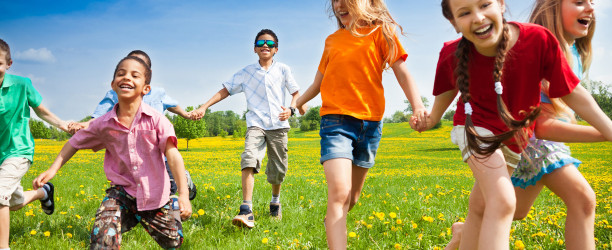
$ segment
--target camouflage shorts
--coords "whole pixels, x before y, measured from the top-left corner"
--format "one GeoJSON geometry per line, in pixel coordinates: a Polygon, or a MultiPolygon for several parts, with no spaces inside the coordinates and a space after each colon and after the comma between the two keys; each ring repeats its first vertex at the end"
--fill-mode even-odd
{"type": "Polygon", "coordinates": [[[103,200],[97,212],[90,239],[91,249],[119,249],[121,245],[121,234],[130,230],[140,223],[144,228],[160,246],[167,249],[180,247],[183,241],[182,224],[180,220],[176,220],[170,213],[171,209],[170,201],[160,208],[155,210],[145,211],[138,211],[135,198],[131,196],[120,186],[112,186],[106,190],[107,195],[103,200]]]}

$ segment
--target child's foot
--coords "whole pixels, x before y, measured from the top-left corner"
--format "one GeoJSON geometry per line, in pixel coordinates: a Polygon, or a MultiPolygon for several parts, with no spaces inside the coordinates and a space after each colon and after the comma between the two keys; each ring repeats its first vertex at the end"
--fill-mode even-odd
{"type": "Polygon", "coordinates": [[[193,200],[195,199],[197,194],[197,190],[196,186],[193,182],[191,177],[188,171],[186,170],[185,169],[186,178],[187,176],[187,181],[189,192],[189,200],[193,200]]]}
{"type": "Polygon", "coordinates": [[[462,222],[457,222],[452,225],[451,229],[452,233],[452,237],[450,241],[446,247],[443,249],[448,250],[454,250],[459,248],[460,243],[462,234],[462,230],[464,223],[462,222]]]}
{"type": "Polygon", "coordinates": [[[43,187],[44,190],[47,196],[46,200],[45,198],[40,200],[43,212],[49,215],[53,214],[54,210],[54,186],[51,182],[47,182],[43,187]]]}
{"type": "Polygon", "coordinates": [[[243,204],[240,206],[240,210],[239,214],[234,217],[232,221],[232,224],[236,226],[242,227],[253,228],[254,226],[254,216],[248,204],[243,204]]]}
{"type": "Polygon", "coordinates": [[[282,219],[282,213],[281,204],[279,203],[270,203],[270,216],[272,216],[274,218],[279,220],[282,219]]]}

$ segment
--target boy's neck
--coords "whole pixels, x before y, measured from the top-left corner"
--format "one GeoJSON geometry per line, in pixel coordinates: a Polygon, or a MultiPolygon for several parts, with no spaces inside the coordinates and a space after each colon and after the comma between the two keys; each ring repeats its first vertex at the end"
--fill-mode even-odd
{"type": "Polygon", "coordinates": [[[273,62],[273,58],[269,58],[271,59],[259,59],[259,63],[262,68],[267,70],[272,64],[273,62]]]}
{"type": "Polygon", "coordinates": [[[142,102],[142,97],[141,97],[134,100],[123,100],[119,99],[118,105],[117,112],[116,114],[118,119],[121,124],[128,128],[131,128],[131,126],[138,111],[142,102]]]}

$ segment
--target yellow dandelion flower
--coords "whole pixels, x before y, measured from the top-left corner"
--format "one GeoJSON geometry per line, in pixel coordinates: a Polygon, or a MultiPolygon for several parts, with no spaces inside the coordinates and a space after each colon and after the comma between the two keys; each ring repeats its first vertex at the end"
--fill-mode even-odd
{"type": "Polygon", "coordinates": [[[401,249],[401,245],[396,243],[394,246],[395,249],[401,249]]]}
{"type": "Polygon", "coordinates": [[[395,219],[397,216],[397,214],[393,212],[390,212],[389,215],[390,218],[395,219]]]}
{"type": "Polygon", "coordinates": [[[419,241],[422,240],[423,236],[422,232],[421,234],[419,234],[417,238],[419,241]]]}
{"type": "Polygon", "coordinates": [[[68,233],[65,235],[69,238],[72,238],[74,236],[70,233],[68,233]]]}
{"type": "Polygon", "coordinates": [[[437,246],[432,249],[434,250],[440,250],[440,247],[437,247],[437,246]]]}
{"type": "Polygon", "coordinates": [[[350,232],[348,235],[349,237],[354,238],[357,236],[355,232],[350,232]]]}
{"type": "Polygon", "coordinates": [[[37,231],[35,230],[31,230],[30,234],[32,235],[36,235],[37,233],[37,231]]]}
{"type": "Polygon", "coordinates": [[[371,223],[370,225],[369,223],[366,227],[367,229],[371,229],[372,227],[371,223]]]}
{"type": "Polygon", "coordinates": [[[269,238],[263,238],[262,241],[263,244],[267,244],[269,240],[267,239],[269,238]]]}
{"type": "Polygon", "coordinates": [[[413,229],[415,229],[419,226],[414,222],[411,222],[411,225],[413,229]]]}
{"type": "Polygon", "coordinates": [[[397,219],[396,221],[396,225],[397,224],[401,225],[402,224],[402,220],[401,219],[397,219]]]}
{"type": "Polygon", "coordinates": [[[197,213],[199,214],[197,215],[204,215],[205,213],[206,212],[202,209],[199,209],[197,213]]]}
{"type": "Polygon", "coordinates": [[[78,219],[81,219],[81,216],[77,214],[74,216],[78,219]]]}
{"type": "Polygon", "coordinates": [[[268,233],[270,231],[268,230],[264,230],[264,233],[268,233]]]}
{"type": "Polygon", "coordinates": [[[516,240],[518,241],[515,241],[514,245],[515,249],[522,250],[526,249],[525,248],[525,247],[524,243],[520,240],[516,240]]]}
{"type": "Polygon", "coordinates": [[[45,231],[44,234],[45,237],[49,237],[50,236],[50,232],[49,231],[45,231]]]}
{"type": "Polygon", "coordinates": [[[429,222],[433,222],[434,220],[434,218],[432,217],[427,216],[423,216],[422,219],[425,221],[429,222]]]}
{"type": "Polygon", "coordinates": [[[81,189],[80,194],[84,195],[85,193],[86,192],[82,190],[81,189]]]}

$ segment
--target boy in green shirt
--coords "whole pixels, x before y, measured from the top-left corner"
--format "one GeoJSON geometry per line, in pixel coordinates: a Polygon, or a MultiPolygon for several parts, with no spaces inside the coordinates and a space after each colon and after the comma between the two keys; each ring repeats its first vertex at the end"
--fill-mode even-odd
{"type": "Polygon", "coordinates": [[[36,200],[40,200],[43,211],[47,214],[52,214],[54,210],[53,194],[54,188],[50,182],[38,190],[24,191],[20,183],[33,161],[34,147],[34,141],[29,129],[30,109],[31,106],[39,118],[67,132],[68,128],[68,123],[60,119],[41,104],[42,98],[32,85],[30,79],[9,74],[5,74],[12,64],[9,45],[0,38],[0,250],[9,249],[10,211],[15,211],[36,200]]]}

